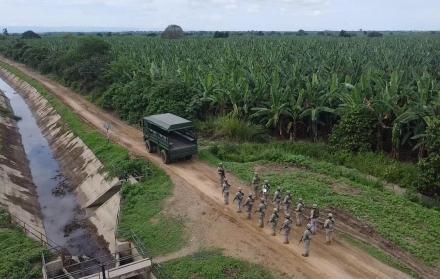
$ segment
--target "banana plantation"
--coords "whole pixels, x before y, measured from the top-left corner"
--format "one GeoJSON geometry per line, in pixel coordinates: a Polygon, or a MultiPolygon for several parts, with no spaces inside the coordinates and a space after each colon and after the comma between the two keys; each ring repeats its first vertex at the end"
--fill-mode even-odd
{"type": "Polygon", "coordinates": [[[379,38],[294,37],[264,38],[247,37],[223,39],[194,38],[175,41],[137,36],[115,36],[102,38],[54,37],[37,40],[0,40],[0,51],[6,55],[47,73],[54,74],[66,84],[87,94],[105,108],[113,110],[131,123],[136,123],[146,114],[168,111],[205,122],[220,118],[224,122],[233,120],[241,124],[286,140],[308,139],[312,141],[328,141],[337,148],[353,151],[373,151],[389,153],[394,158],[418,160],[429,170],[429,177],[420,188],[425,194],[438,195],[440,191],[438,167],[440,162],[437,152],[440,110],[440,41],[438,36],[429,33],[379,38]]]}

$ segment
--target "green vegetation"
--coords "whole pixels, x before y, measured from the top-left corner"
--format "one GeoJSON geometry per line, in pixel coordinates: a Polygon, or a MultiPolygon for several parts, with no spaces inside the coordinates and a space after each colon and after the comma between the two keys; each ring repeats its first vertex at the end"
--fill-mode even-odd
{"type": "MultiPolygon", "coordinates": [[[[258,266],[254,265],[228,257],[223,256],[221,252],[217,251],[203,251],[190,256],[189,256],[173,261],[164,264],[164,268],[166,272],[173,275],[173,278],[189,278],[212,279],[227,279],[231,278],[238,279],[270,279],[274,278],[269,272],[258,266]]],[[[157,279],[169,279],[164,277],[160,277],[157,279]]]]}
{"type": "Polygon", "coordinates": [[[340,234],[341,237],[347,241],[352,245],[358,247],[366,252],[378,260],[405,273],[406,273],[414,278],[423,278],[410,268],[405,265],[403,265],[400,261],[385,253],[379,249],[367,243],[365,243],[353,238],[346,234],[340,234]]]}
{"type": "Polygon", "coordinates": [[[83,122],[61,102],[50,94],[46,90],[40,83],[30,78],[15,68],[0,62],[0,66],[13,73],[33,86],[45,97],[61,116],[63,120],[76,135],[81,138],[100,160],[111,174],[115,176],[136,175],[144,175],[144,179],[134,186],[124,185],[122,192],[122,198],[121,217],[119,231],[121,237],[131,238],[131,230],[141,239],[152,255],[158,255],[178,250],[186,243],[183,231],[183,224],[177,220],[165,216],[161,213],[166,198],[171,195],[173,184],[164,172],[145,160],[130,158],[129,152],[116,144],[108,143],[105,137],[88,126],[83,122]]]}
{"type": "Polygon", "coordinates": [[[39,278],[42,276],[41,269],[41,255],[44,253],[48,257],[48,251],[39,243],[29,238],[21,231],[11,224],[9,214],[0,209],[0,278],[17,279],[28,279],[39,278]]]}
{"type": "MultiPolygon", "coordinates": [[[[268,171],[262,171],[263,177],[269,179],[273,185],[281,186],[284,190],[291,190],[295,198],[302,197],[308,204],[317,203],[324,208],[337,208],[347,212],[373,227],[380,235],[389,240],[397,246],[415,256],[427,264],[433,266],[437,265],[440,259],[440,244],[437,240],[440,236],[440,212],[426,208],[403,197],[398,196],[384,189],[382,183],[369,179],[361,170],[351,169],[335,164],[333,160],[325,161],[325,154],[319,159],[318,155],[310,156],[306,153],[313,154],[311,149],[302,156],[299,150],[308,148],[308,146],[280,144],[244,144],[240,145],[226,144],[220,144],[204,149],[201,153],[201,157],[211,163],[224,162],[227,169],[231,171],[245,181],[251,181],[253,170],[259,166],[268,166],[268,171]],[[286,171],[280,170],[270,170],[270,165],[278,165],[286,167],[286,171]],[[302,171],[290,170],[289,166],[299,167],[302,171]]],[[[364,161],[366,167],[374,161],[364,161]]],[[[368,155],[364,158],[375,158],[368,155]]],[[[347,156],[354,156],[349,152],[347,156]]]]}
{"type": "MultiPolygon", "coordinates": [[[[167,111],[203,121],[212,118],[227,116],[234,118],[243,123],[265,126],[269,132],[282,138],[325,140],[335,131],[333,143],[339,148],[354,150],[369,150],[391,154],[395,158],[410,158],[414,159],[426,157],[428,152],[423,137],[429,120],[440,116],[440,77],[438,69],[440,62],[440,42],[436,36],[429,34],[406,36],[386,36],[382,38],[370,38],[364,35],[346,39],[353,34],[341,30],[340,37],[316,36],[293,36],[264,38],[260,36],[236,37],[220,40],[212,38],[192,38],[175,41],[141,36],[81,37],[69,36],[44,38],[40,40],[16,40],[12,38],[0,41],[0,52],[11,58],[25,63],[47,74],[52,74],[68,85],[81,90],[104,107],[118,113],[124,119],[136,124],[145,114],[167,111]],[[350,111],[358,112],[355,119],[346,117],[350,111]],[[348,125],[361,125],[347,129],[348,125]],[[349,138],[341,136],[351,133],[349,138]]],[[[438,188],[430,189],[419,187],[420,192],[431,195],[440,194],[438,188]]],[[[249,138],[246,136],[232,134],[232,138],[249,138]]],[[[380,36],[377,32],[369,36],[380,36]]]]}

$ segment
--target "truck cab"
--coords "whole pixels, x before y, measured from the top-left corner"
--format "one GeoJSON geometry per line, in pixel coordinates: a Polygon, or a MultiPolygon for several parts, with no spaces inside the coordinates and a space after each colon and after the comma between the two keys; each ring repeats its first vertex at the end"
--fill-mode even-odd
{"type": "Polygon", "coordinates": [[[160,155],[164,163],[167,164],[182,159],[191,159],[192,155],[197,154],[198,147],[197,140],[195,133],[195,128],[193,122],[170,113],[165,113],[144,117],[142,122],[143,126],[143,136],[147,150],[151,153],[159,152],[160,155]]]}

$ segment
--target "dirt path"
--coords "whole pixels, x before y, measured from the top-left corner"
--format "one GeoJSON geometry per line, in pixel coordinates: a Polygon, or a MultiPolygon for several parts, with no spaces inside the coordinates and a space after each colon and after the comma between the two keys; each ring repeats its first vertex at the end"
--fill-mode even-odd
{"type": "MultiPolygon", "coordinates": [[[[323,236],[319,234],[313,239],[311,257],[307,258],[301,257],[302,247],[296,245],[303,228],[295,228],[290,245],[283,245],[280,236],[271,237],[268,228],[262,229],[258,228],[256,216],[252,222],[245,220],[245,215],[236,213],[233,205],[227,206],[223,205],[216,170],[200,161],[195,160],[168,165],[163,164],[158,156],[149,154],[145,149],[141,132],[92,104],[79,95],[44,76],[29,69],[23,65],[2,58],[0,59],[17,67],[25,73],[40,82],[51,92],[83,119],[102,133],[106,133],[103,126],[106,122],[112,124],[111,139],[129,150],[134,154],[145,157],[166,171],[176,185],[175,193],[179,199],[173,198],[169,203],[171,207],[170,212],[174,214],[179,213],[190,222],[187,225],[193,233],[194,241],[198,246],[217,247],[225,249],[225,253],[243,258],[252,262],[262,264],[283,274],[300,278],[408,278],[408,276],[376,260],[365,253],[342,242],[338,241],[331,246],[324,245],[323,236]]],[[[235,186],[231,193],[235,193],[235,186]]]]}

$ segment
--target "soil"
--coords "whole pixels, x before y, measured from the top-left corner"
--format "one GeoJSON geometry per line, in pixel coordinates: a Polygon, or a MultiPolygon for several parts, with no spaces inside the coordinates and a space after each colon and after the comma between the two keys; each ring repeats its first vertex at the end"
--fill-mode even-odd
{"type": "MultiPolygon", "coordinates": [[[[17,67],[26,74],[39,81],[53,94],[84,120],[105,135],[104,123],[112,123],[111,140],[130,150],[133,154],[144,157],[164,169],[176,185],[175,190],[175,195],[169,202],[168,213],[184,217],[191,241],[190,250],[205,247],[220,247],[228,255],[239,257],[275,270],[286,278],[291,276],[297,278],[409,278],[408,276],[378,261],[357,248],[352,247],[346,243],[337,239],[332,246],[325,246],[323,236],[319,232],[312,242],[311,255],[308,259],[301,257],[302,247],[296,244],[303,230],[296,227],[293,231],[291,244],[283,246],[281,236],[271,237],[268,228],[259,229],[255,215],[252,221],[246,220],[244,214],[236,213],[233,204],[225,206],[222,200],[217,174],[215,169],[196,159],[186,162],[181,162],[169,165],[163,165],[158,155],[148,153],[145,149],[141,131],[125,123],[111,114],[105,112],[81,96],[23,65],[1,58],[5,62],[17,67]]],[[[427,272],[421,274],[427,278],[438,278],[434,271],[422,268],[427,272]]],[[[228,174],[228,178],[234,186],[231,193],[235,192],[240,183],[228,174]]],[[[402,251],[401,261],[406,262],[411,261],[411,257],[402,251]]],[[[248,185],[240,185],[245,191],[249,191],[248,185]]],[[[420,262],[416,266],[423,266],[420,262]]],[[[364,236],[371,240],[368,235],[364,236]]]]}

